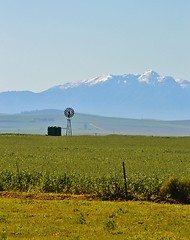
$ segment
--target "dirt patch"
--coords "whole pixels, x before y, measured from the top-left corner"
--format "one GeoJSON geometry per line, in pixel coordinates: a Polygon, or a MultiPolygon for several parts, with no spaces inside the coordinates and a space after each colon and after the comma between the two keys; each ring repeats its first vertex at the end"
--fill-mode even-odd
{"type": "MultiPolygon", "coordinates": [[[[0,198],[10,198],[25,199],[44,200],[65,200],[84,201],[92,201],[97,200],[95,201],[102,200],[100,197],[89,195],[79,195],[65,194],[47,193],[35,193],[17,192],[9,192],[3,191],[1,192],[0,193],[0,198]]],[[[153,199],[150,201],[155,203],[162,204],[167,204],[165,203],[174,204],[181,204],[181,203],[173,199],[169,199],[165,200],[161,198],[158,197],[158,198],[153,199]]],[[[111,201],[127,201],[123,199],[124,200],[119,199],[121,200],[108,200],[111,201]]],[[[142,202],[144,202],[143,200],[142,202]]]]}
{"type": "Polygon", "coordinates": [[[0,197],[3,198],[10,198],[27,199],[45,200],[79,200],[77,201],[82,200],[86,200],[90,201],[94,200],[98,200],[99,199],[95,196],[85,195],[80,195],[62,194],[57,194],[39,193],[30,193],[12,192],[0,192],[0,197]]]}

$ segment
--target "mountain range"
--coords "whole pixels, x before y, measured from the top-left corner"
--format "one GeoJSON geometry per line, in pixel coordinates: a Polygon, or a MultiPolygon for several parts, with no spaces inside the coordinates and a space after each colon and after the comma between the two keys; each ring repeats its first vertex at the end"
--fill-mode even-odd
{"type": "Polygon", "coordinates": [[[29,91],[18,91],[0,92],[0,113],[10,114],[36,110],[49,109],[58,109],[63,110],[67,107],[73,107],[77,113],[78,112],[88,114],[124,118],[149,119],[174,120],[190,119],[190,81],[175,79],[170,76],[162,76],[152,70],[150,70],[142,74],[107,75],[103,75],[89,80],[82,81],[55,86],[40,93],[36,93],[29,91]]]}

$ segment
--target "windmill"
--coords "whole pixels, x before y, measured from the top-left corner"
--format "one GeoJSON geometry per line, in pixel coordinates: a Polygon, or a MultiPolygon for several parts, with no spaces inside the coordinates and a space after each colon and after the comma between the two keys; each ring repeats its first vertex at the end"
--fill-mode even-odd
{"type": "Polygon", "coordinates": [[[74,113],[75,113],[73,108],[68,107],[68,108],[65,109],[64,113],[67,119],[66,135],[67,136],[72,136],[72,130],[71,123],[71,119],[74,115],[74,113]]]}

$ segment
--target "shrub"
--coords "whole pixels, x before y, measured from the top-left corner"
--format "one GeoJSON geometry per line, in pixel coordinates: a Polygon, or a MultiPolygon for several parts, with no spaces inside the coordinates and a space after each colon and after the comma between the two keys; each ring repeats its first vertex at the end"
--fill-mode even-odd
{"type": "Polygon", "coordinates": [[[29,192],[33,191],[47,193],[83,194],[86,194],[98,197],[103,200],[114,200],[123,199],[127,200],[131,199],[142,200],[157,200],[160,196],[165,199],[173,199],[179,202],[190,203],[190,179],[186,179],[180,180],[173,176],[169,177],[167,180],[163,180],[163,178],[142,176],[137,176],[127,179],[127,194],[125,190],[123,180],[121,177],[108,176],[96,177],[91,177],[73,174],[68,175],[64,174],[60,175],[44,172],[35,172],[31,173],[27,171],[12,172],[10,171],[2,171],[0,174],[0,191],[14,191],[29,192]]]}
{"type": "Polygon", "coordinates": [[[190,201],[190,180],[186,179],[180,180],[177,178],[173,176],[170,176],[163,184],[160,189],[160,192],[161,196],[168,199],[169,198],[171,198],[180,202],[187,203],[189,203],[190,201]]]}

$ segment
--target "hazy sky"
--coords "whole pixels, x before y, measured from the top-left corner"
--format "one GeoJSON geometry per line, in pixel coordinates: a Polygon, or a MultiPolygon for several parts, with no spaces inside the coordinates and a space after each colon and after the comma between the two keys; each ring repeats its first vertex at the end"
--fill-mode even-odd
{"type": "Polygon", "coordinates": [[[15,90],[29,90],[38,92],[59,84],[87,79],[104,74],[144,73],[147,70],[152,69],[163,75],[170,75],[176,78],[190,79],[190,0],[53,0],[0,0],[0,91],[15,90]]]}

